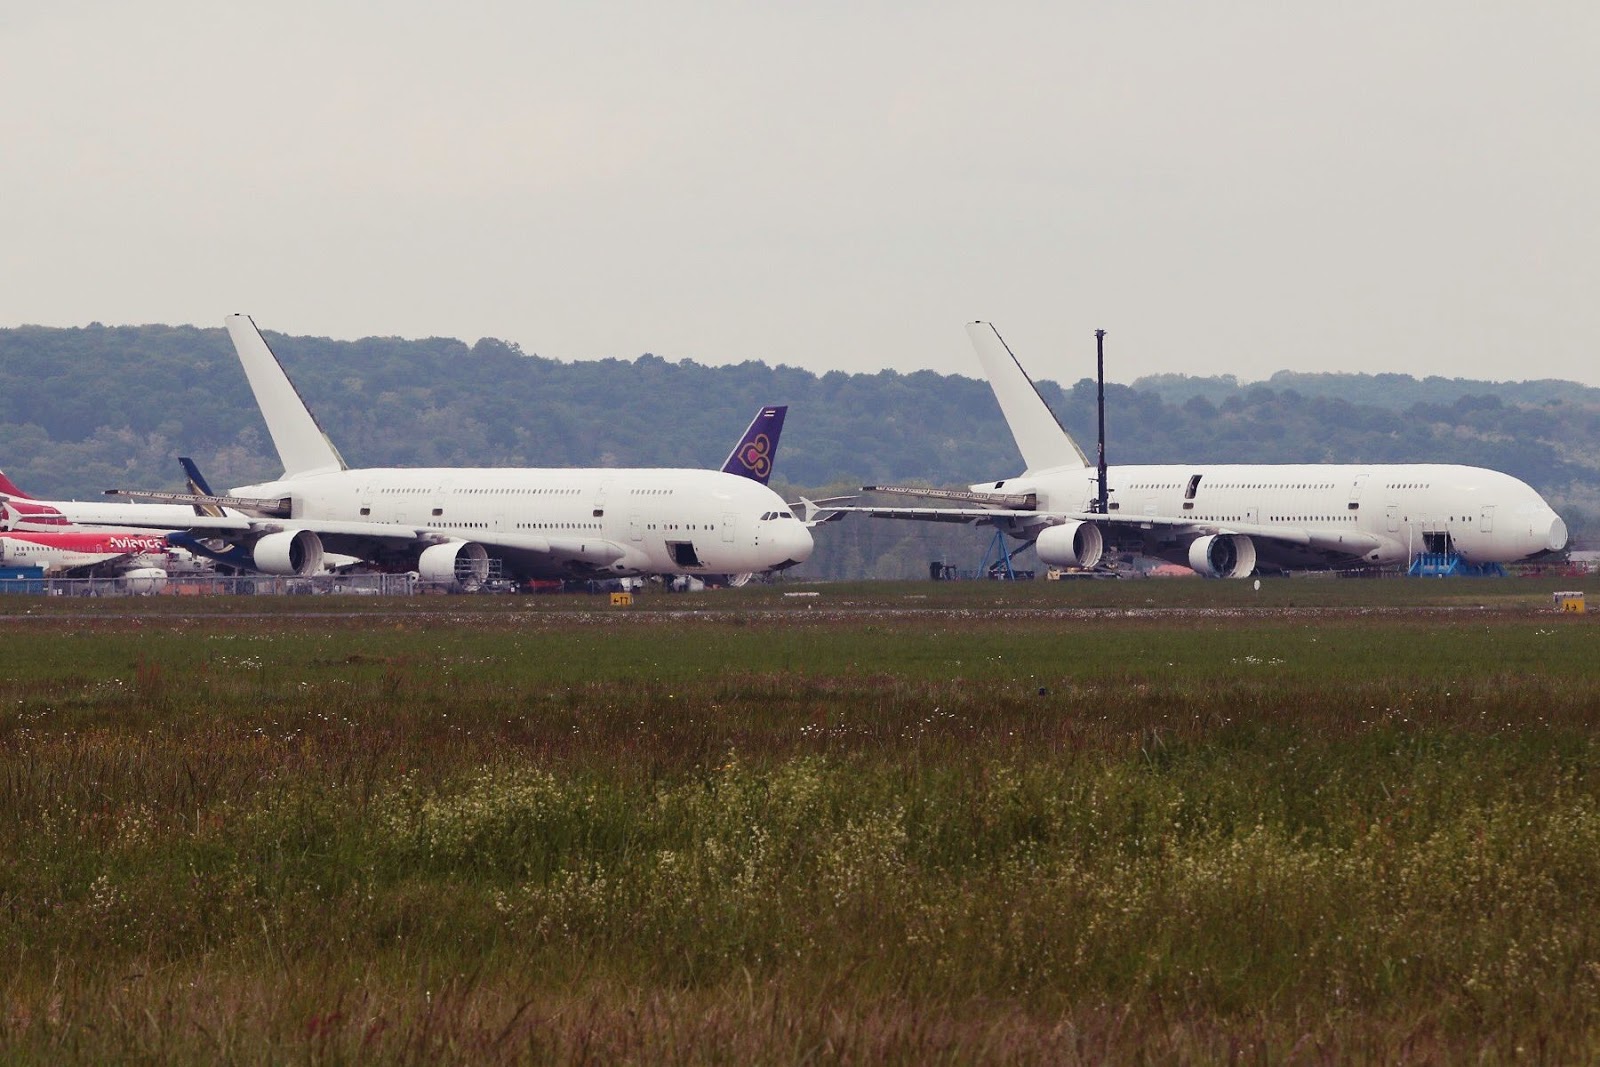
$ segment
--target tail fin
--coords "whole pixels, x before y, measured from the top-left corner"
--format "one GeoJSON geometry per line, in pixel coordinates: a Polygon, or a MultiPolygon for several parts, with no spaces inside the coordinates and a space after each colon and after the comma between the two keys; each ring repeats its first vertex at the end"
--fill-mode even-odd
{"type": "Polygon", "coordinates": [[[761,409],[752,422],[721,468],[722,472],[747,477],[764,485],[768,483],[787,409],[785,405],[761,409]]]}
{"type": "Polygon", "coordinates": [[[15,485],[4,473],[0,470],[0,494],[14,498],[27,500],[33,498],[15,485]]]}
{"type": "Polygon", "coordinates": [[[967,332],[1024,461],[1027,472],[1055,468],[1086,468],[1090,465],[1086,455],[1058,421],[1038,392],[1036,387],[991,323],[977,321],[966,326],[967,332]]]}
{"type": "Polygon", "coordinates": [[[285,478],[348,469],[346,464],[300,396],[253,322],[246,314],[228,315],[224,321],[283,465],[285,478]]]}
{"type": "MultiPolygon", "coordinates": [[[[185,472],[188,491],[199,496],[212,497],[216,496],[191,457],[179,457],[179,462],[185,472]]],[[[197,502],[193,505],[196,515],[220,517],[224,514],[223,508],[215,504],[205,504],[197,502]]]]}

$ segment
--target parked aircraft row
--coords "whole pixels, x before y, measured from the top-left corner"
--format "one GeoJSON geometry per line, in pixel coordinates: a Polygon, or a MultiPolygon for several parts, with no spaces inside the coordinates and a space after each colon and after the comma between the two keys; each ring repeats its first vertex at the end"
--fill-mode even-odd
{"type": "Polygon", "coordinates": [[[645,468],[348,468],[247,315],[224,320],[284,468],[279,478],[216,495],[188,461],[189,493],[111,489],[152,503],[36,501],[0,477],[0,518],[36,540],[0,543],[13,559],[44,551],[37,538],[70,525],[118,525],[125,540],[128,528],[158,529],[167,543],[241,567],[275,575],[314,575],[334,557],[470,587],[485,581],[495,560],[505,576],[519,579],[741,574],[786,569],[810,558],[813,525],[850,514],[909,520],[992,524],[1034,548],[1044,564],[1092,568],[1102,565],[1108,545],[1184,564],[1209,577],[1242,577],[1267,568],[1395,566],[1426,550],[1452,553],[1472,564],[1508,563],[1561,551],[1568,541],[1565,524],[1530,486],[1501,472],[1448,464],[1176,464],[1108,467],[1102,495],[1098,472],[1054,416],[1013,354],[990,323],[972,322],[967,332],[1025,463],[1023,473],[977,483],[964,492],[897,486],[862,487],[868,491],[941,500],[961,506],[921,507],[788,504],[767,486],[786,408],[760,410],[720,470],[645,468]]]}

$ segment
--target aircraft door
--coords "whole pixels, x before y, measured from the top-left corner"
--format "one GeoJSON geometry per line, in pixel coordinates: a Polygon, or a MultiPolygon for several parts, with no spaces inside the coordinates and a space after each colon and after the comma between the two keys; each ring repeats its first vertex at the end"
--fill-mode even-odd
{"type": "Polygon", "coordinates": [[[1244,521],[1248,524],[1258,524],[1258,509],[1254,506],[1245,508],[1244,517],[1244,521]]]}
{"type": "Polygon", "coordinates": [[[629,529],[630,539],[635,542],[639,542],[643,540],[643,533],[644,525],[641,516],[634,514],[629,516],[629,529]]]}
{"type": "Polygon", "coordinates": [[[721,528],[721,538],[723,542],[731,543],[735,541],[736,521],[736,515],[732,513],[726,513],[722,515],[721,528]]]}
{"type": "Polygon", "coordinates": [[[1398,505],[1391,505],[1386,508],[1387,530],[1392,533],[1398,532],[1399,528],[1399,509],[1398,505]]]}
{"type": "Polygon", "coordinates": [[[1485,506],[1481,509],[1480,520],[1480,532],[1487,533],[1492,533],[1494,526],[1494,518],[1495,506],[1485,506]]]}

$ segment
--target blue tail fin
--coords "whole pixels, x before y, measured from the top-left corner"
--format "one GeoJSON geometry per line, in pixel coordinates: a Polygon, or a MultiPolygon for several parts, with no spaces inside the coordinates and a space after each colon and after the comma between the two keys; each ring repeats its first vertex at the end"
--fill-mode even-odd
{"type": "Polygon", "coordinates": [[[193,493],[209,496],[215,495],[193,460],[188,457],[179,457],[179,461],[186,475],[189,491],[193,493]]]}
{"type": "Polygon", "coordinates": [[[764,485],[768,483],[787,409],[785,405],[761,409],[721,468],[723,472],[747,477],[764,485]]]}
{"type": "MultiPolygon", "coordinates": [[[[188,457],[178,457],[186,476],[189,493],[211,497],[215,495],[193,460],[188,457]]],[[[196,514],[220,517],[223,513],[223,509],[213,504],[193,504],[196,514]]]]}

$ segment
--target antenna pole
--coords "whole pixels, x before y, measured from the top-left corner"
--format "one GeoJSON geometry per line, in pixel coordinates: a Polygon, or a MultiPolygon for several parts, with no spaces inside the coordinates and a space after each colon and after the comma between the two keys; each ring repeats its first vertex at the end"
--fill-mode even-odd
{"type": "Polygon", "coordinates": [[[1098,442],[1097,496],[1094,509],[1101,514],[1108,514],[1108,508],[1104,376],[1104,359],[1103,340],[1106,333],[1105,329],[1097,329],[1095,333],[1097,348],[1097,386],[1098,442]]]}

